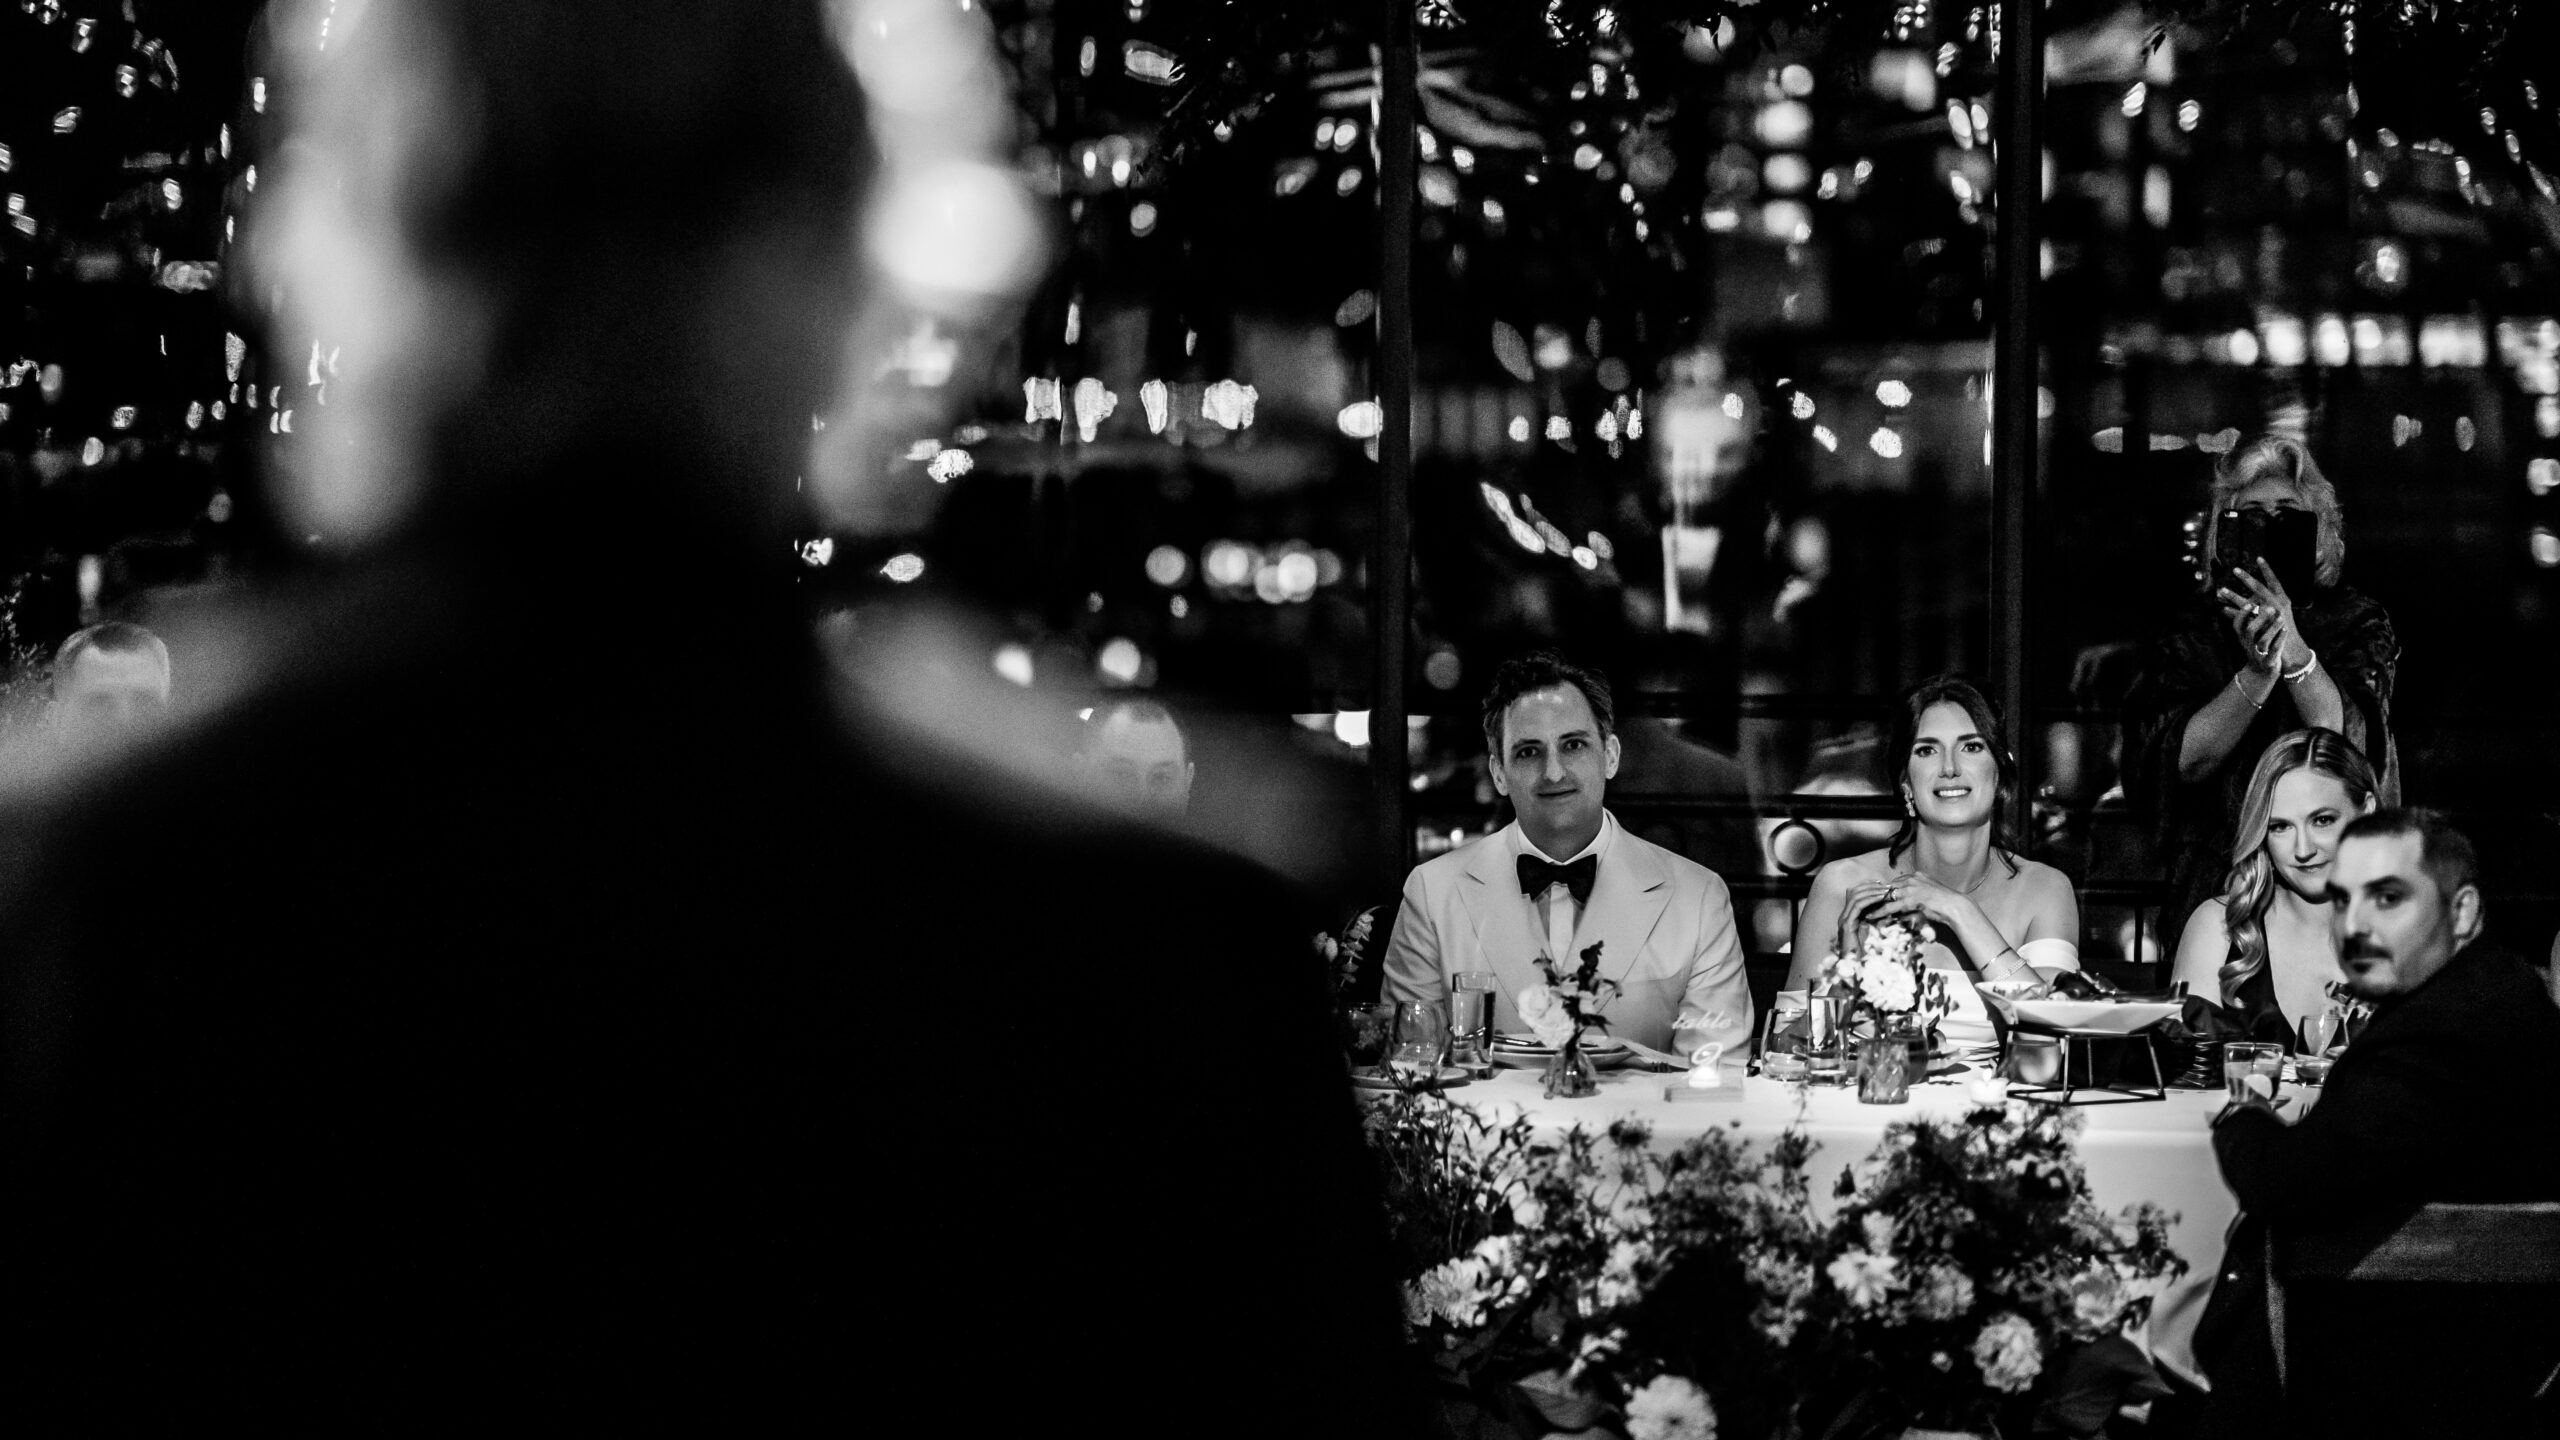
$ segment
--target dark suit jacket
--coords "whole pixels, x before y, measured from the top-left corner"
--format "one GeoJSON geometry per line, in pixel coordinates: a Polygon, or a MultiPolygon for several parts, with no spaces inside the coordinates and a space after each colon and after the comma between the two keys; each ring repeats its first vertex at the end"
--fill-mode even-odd
{"type": "Polygon", "coordinates": [[[2337,1063],[2314,1109],[2292,1126],[2263,1111],[2237,1111],[2217,1127],[2213,1143],[2223,1174],[2246,1212],[2275,1223],[2415,1207],[2426,1202],[2560,1199],[2560,1101],[2554,1101],[2555,1076],[2560,1076],[2560,1014],[2535,972],[2506,951],[2475,943],[2413,994],[2382,1007],[2337,1063]]]}
{"type": "Polygon", "coordinates": [[[2403,1215],[2428,1202],[2560,1200],[2560,1108],[2552,1088],[2560,1067],[2560,1016],[2536,974],[2509,952],[2475,943],[2413,994],[2382,1006],[2338,1061],[2316,1106],[2294,1125],[2258,1109],[2233,1112],[2215,1130],[2216,1157],[2245,1214],[2199,1337],[2199,1350],[2214,1384],[2211,1435],[2329,1434],[2507,1433],[2545,1420],[2511,1408],[2560,1354],[2549,1318],[2551,1298],[2380,1284],[2296,1286],[2288,1312],[2291,1402],[2278,1407],[2264,1317],[2263,1226],[2313,1226],[2403,1215]]]}
{"type": "Polygon", "coordinates": [[[0,811],[9,886],[0,907],[0,1426],[17,1433],[552,1428],[948,1433],[1084,1422],[1137,1433],[1398,1431],[1405,1394],[1381,1216],[1298,913],[1261,873],[1051,802],[991,790],[924,736],[832,718],[791,606],[753,574],[694,575],[681,598],[624,600],[435,559],[383,579],[299,632],[301,662],[261,694],[103,780],[0,811]]]}

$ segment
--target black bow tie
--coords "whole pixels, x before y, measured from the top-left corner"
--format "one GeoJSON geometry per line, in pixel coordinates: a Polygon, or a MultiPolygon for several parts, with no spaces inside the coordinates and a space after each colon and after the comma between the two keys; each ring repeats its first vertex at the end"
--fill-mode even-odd
{"type": "Polygon", "coordinates": [[[1596,877],[1597,855],[1587,855],[1570,863],[1556,864],[1534,855],[1522,854],[1517,857],[1517,870],[1522,892],[1533,899],[1554,884],[1563,883],[1576,903],[1587,903],[1596,877]]]}

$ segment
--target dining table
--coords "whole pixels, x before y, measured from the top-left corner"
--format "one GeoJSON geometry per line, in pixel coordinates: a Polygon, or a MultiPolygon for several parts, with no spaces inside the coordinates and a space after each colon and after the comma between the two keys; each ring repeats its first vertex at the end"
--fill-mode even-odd
{"type": "MultiPolygon", "coordinates": [[[[1765,1078],[1728,1062],[1715,1088],[1694,1089],[1682,1070],[1643,1068],[1647,1058],[1600,1072],[1597,1093],[1575,1098],[1548,1098],[1540,1067],[1496,1068],[1490,1077],[1447,1087],[1446,1098],[1504,1116],[1525,1114],[1540,1134],[1560,1134],[1577,1125],[1596,1134],[1618,1119],[1636,1119],[1649,1129],[1654,1147],[1667,1150],[1715,1128],[1762,1147],[1793,1128],[1812,1144],[1807,1174],[1818,1213],[1829,1209],[1838,1175],[1873,1152],[1890,1124],[1916,1118],[1958,1120],[1990,1093],[1966,1082],[1982,1079],[1974,1072],[1913,1084],[1905,1102],[1878,1105],[1860,1100],[1855,1087],[1765,1078]]],[[[2222,1261],[2224,1238],[2239,1207],[2217,1171],[2210,1124],[2227,1100],[2220,1090],[2168,1090],[2160,1099],[2074,1104],[2084,1122],[2076,1142],[2093,1200],[2110,1213],[2147,1200],[2169,1213],[2169,1242],[2190,1269],[2160,1300],[2147,1333],[2135,1337],[2159,1361],[2199,1384],[2187,1339],[2206,1290],[2222,1261]]],[[[2282,1086],[2288,1116],[2299,1117],[2318,1091],[2288,1082],[2282,1086]]]]}

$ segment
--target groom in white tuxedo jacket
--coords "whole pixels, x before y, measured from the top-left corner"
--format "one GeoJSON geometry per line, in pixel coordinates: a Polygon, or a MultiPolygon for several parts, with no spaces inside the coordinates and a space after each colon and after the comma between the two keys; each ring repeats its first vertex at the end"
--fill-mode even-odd
{"type": "Polygon", "coordinates": [[[1567,969],[1596,941],[1603,945],[1599,973],[1621,988],[1600,1010],[1611,1035],[1685,1056],[1712,1040],[1739,1056],[1752,1032],[1754,1015],[1728,889],[1715,872],[1624,830],[1603,806],[1605,787],[1621,759],[1607,680],[1548,651],[1505,662],[1485,697],[1484,717],[1493,783],[1518,813],[1514,825],[1418,866],[1408,879],[1383,968],[1386,1000],[1442,1004],[1452,975],[1478,969],[1496,976],[1496,1029],[1521,1030],[1516,998],[1524,987],[1544,981],[1536,962],[1546,956],[1567,969]]]}

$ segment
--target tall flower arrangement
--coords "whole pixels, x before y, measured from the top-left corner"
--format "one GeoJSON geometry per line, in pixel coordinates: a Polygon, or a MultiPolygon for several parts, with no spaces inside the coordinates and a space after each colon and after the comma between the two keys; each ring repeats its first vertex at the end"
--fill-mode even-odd
{"type": "Polygon", "coordinates": [[[1406,1322],[1442,1374],[1448,1418],[1460,1433],[1537,1435],[1609,1424],[1636,1440],[1710,1440],[1719,1433],[1768,1434],[1791,1408],[1794,1388],[1781,1374],[1804,1354],[1797,1340],[1814,1299],[1821,1231],[1810,1218],[1806,1141],[1790,1133],[1762,1155],[1722,1132],[1658,1153],[1645,1126],[1623,1121],[1597,1134],[1576,1127],[1553,1140],[1533,1140],[1524,1119],[1502,1124],[1439,1097],[1398,1094],[1373,1108],[1368,1136],[1384,1170],[1390,1219],[1406,1265],[1406,1322]]]}
{"type": "Polygon", "coordinates": [[[2022,1104],[1979,1109],[1958,1123],[1913,1120],[1894,1125],[1864,1168],[1842,1175],[1840,1209],[1830,1230],[1814,1310],[1833,1384],[1910,1423],[1962,1430],[1997,1422],[2005,1432],[2093,1433],[2064,1416],[2106,1418],[2127,1395],[2154,1381],[2122,1333],[2185,1266],[2167,1247],[2165,1213],[2145,1203],[2112,1217],[2096,1208],[2072,1143],[2082,1122],[2074,1111],[2022,1104]]]}

